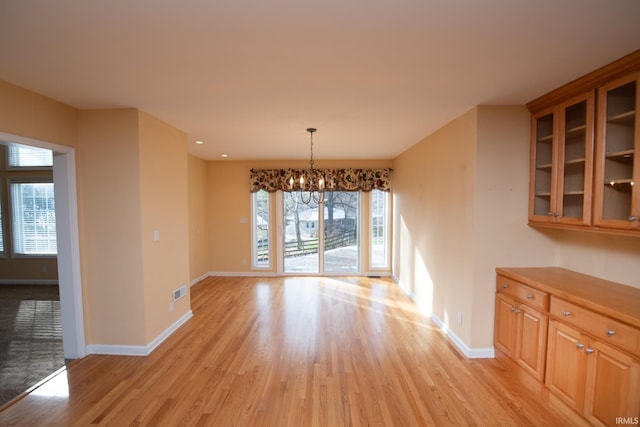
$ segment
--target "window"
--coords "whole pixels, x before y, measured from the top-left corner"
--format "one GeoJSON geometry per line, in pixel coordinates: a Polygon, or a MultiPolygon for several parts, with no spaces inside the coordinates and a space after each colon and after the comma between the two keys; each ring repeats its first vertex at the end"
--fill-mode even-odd
{"type": "Polygon", "coordinates": [[[270,200],[269,193],[263,190],[252,193],[252,222],[253,226],[252,239],[253,257],[252,264],[253,268],[270,268],[270,226],[270,200]]]}
{"type": "Polygon", "coordinates": [[[51,150],[12,143],[0,143],[0,221],[0,253],[4,257],[55,256],[57,252],[55,205],[53,178],[53,154],[51,150]]]}
{"type": "Polygon", "coordinates": [[[16,254],[27,255],[53,255],[57,253],[55,205],[53,183],[36,183],[12,182],[10,186],[12,213],[13,249],[16,254]]]}
{"type": "Polygon", "coordinates": [[[389,268],[389,193],[384,191],[374,190],[370,194],[370,222],[371,226],[370,233],[370,268],[384,269],[389,268]]]}
{"type": "Polygon", "coordinates": [[[51,150],[15,144],[11,144],[9,147],[8,163],[10,168],[19,167],[52,167],[53,163],[53,154],[51,150]]]}

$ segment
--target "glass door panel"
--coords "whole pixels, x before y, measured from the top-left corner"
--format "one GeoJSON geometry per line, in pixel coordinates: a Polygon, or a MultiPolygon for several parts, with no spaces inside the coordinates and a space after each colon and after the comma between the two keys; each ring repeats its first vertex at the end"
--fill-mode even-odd
{"type": "Polygon", "coordinates": [[[580,224],[590,224],[590,188],[585,184],[591,181],[593,130],[592,122],[593,94],[590,93],[582,97],[581,101],[571,103],[567,106],[562,108],[561,114],[562,120],[561,140],[559,157],[559,161],[562,165],[559,187],[561,191],[560,210],[560,222],[580,224]]]}
{"type": "Polygon", "coordinates": [[[634,172],[637,167],[634,163],[636,143],[635,139],[636,129],[636,80],[607,91],[605,95],[606,109],[604,128],[604,180],[597,184],[601,186],[602,196],[602,220],[620,221],[628,227],[634,222],[633,215],[634,172]]]}
{"type": "Polygon", "coordinates": [[[319,273],[319,231],[321,226],[320,222],[318,205],[312,201],[310,204],[305,204],[302,199],[307,200],[310,195],[306,192],[283,192],[283,245],[284,273],[319,273]]]}
{"type": "Polygon", "coordinates": [[[324,209],[324,272],[354,273],[359,271],[359,247],[358,238],[359,192],[336,192],[325,192],[324,209]]]}
{"type": "Polygon", "coordinates": [[[553,189],[553,185],[554,147],[554,114],[550,113],[535,119],[535,142],[533,182],[534,184],[532,206],[532,215],[541,218],[547,217],[549,220],[553,220],[553,209],[555,208],[552,197],[553,189]]]}

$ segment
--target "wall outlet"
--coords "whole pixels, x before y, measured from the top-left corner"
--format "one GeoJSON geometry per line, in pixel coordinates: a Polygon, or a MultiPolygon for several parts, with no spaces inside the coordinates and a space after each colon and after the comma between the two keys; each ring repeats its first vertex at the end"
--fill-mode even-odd
{"type": "Polygon", "coordinates": [[[174,311],[174,303],[172,300],[169,305],[169,311],[172,312],[174,311]]]}
{"type": "Polygon", "coordinates": [[[457,312],[457,323],[458,325],[462,325],[462,314],[461,312],[457,312]]]}

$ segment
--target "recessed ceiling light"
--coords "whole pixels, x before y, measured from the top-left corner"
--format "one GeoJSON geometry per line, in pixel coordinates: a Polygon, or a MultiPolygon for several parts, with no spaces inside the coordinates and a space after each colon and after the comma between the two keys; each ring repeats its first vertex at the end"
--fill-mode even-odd
{"type": "Polygon", "coordinates": [[[204,141],[200,140],[196,140],[195,143],[200,145],[204,144],[204,141]]]}

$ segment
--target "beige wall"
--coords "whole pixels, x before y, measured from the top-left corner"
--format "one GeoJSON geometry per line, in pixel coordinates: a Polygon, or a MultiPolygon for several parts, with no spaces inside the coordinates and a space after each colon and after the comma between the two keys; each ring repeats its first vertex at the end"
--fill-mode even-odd
{"type": "Polygon", "coordinates": [[[209,257],[208,236],[209,220],[207,214],[207,162],[194,156],[188,156],[188,192],[189,214],[189,261],[190,265],[189,272],[189,278],[192,283],[205,275],[210,271],[208,263],[209,257]]]}
{"type": "Polygon", "coordinates": [[[141,214],[140,157],[138,141],[138,109],[115,110],[81,111],[80,116],[78,157],[78,191],[82,199],[79,209],[82,222],[80,231],[82,280],[86,305],[85,316],[87,344],[128,345],[145,345],[145,319],[141,237],[142,233],[141,214]]]}
{"type": "Polygon", "coordinates": [[[394,239],[394,273],[402,286],[410,291],[424,308],[448,324],[459,337],[468,342],[470,331],[469,321],[457,326],[454,321],[457,312],[469,315],[471,311],[471,299],[474,241],[475,146],[477,113],[475,108],[394,159],[394,172],[393,181],[395,226],[394,239]]]}
{"type": "Polygon", "coordinates": [[[559,264],[566,268],[609,280],[640,288],[640,238],[574,232],[560,233],[556,238],[559,245],[559,264]]]}
{"type": "Polygon", "coordinates": [[[139,112],[139,132],[141,220],[142,264],[144,295],[144,310],[146,322],[145,345],[153,340],[190,310],[189,277],[188,190],[188,168],[187,137],[185,133],[145,113],[139,112]],[[173,304],[173,311],[170,310],[174,290],[184,285],[188,293],[173,304]],[[158,240],[155,240],[154,232],[157,232],[158,240]]]}
{"type": "Polygon", "coordinates": [[[477,106],[478,117],[475,207],[473,286],[471,292],[473,302],[470,317],[471,333],[469,341],[464,341],[472,348],[491,347],[493,340],[493,317],[495,282],[495,268],[506,266],[541,266],[558,265],[558,251],[555,243],[550,237],[527,226],[529,161],[529,135],[530,117],[528,112],[523,106],[477,106]]]}
{"type": "Polygon", "coordinates": [[[59,102],[0,80],[0,131],[12,134],[66,146],[75,147],[77,142],[77,135],[78,131],[77,124],[77,110],[59,102]]]}

